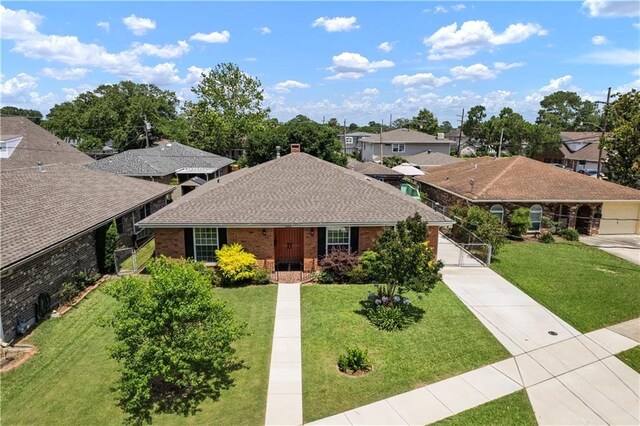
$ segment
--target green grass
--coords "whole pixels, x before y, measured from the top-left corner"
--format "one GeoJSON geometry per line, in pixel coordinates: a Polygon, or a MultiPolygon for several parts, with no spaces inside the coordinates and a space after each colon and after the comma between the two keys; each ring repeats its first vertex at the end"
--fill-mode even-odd
{"type": "MultiPolygon", "coordinates": [[[[136,262],[137,270],[141,270],[143,266],[147,264],[152,257],[155,251],[155,240],[151,239],[144,245],[137,250],[136,255],[136,262]]],[[[120,266],[120,270],[133,271],[134,267],[133,262],[133,255],[123,261],[120,266]]]]}
{"type": "Polygon", "coordinates": [[[389,333],[375,329],[363,315],[357,313],[361,308],[360,302],[373,287],[361,285],[317,285],[303,286],[301,291],[302,331],[303,403],[305,422],[325,417],[450,377],[508,357],[508,353],[502,346],[444,284],[439,283],[430,295],[420,300],[415,293],[408,295],[414,304],[426,310],[422,320],[402,331],[389,333]],[[364,376],[348,377],[339,372],[336,365],[338,357],[349,346],[354,345],[367,349],[373,364],[373,371],[364,376]]]}
{"type": "Polygon", "coordinates": [[[636,346],[636,347],[620,353],[616,355],[619,359],[628,365],[633,369],[639,373],[640,373],[640,346],[636,346]]]}
{"type": "MultiPolygon", "coordinates": [[[[110,329],[100,325],[102,319],[111,314],[117,302],[97,289],[75,308],[60,319],[52,319],[40,325],[30,338],[30,343],[35,344],[39,353],[14,370],[2,375],[1,403],[2,407],[0,422],[5,425],[122,424],[125,417],[116,404],[115,394],[110,390],[118,380],[117,364],[109,358],[106,346],[113,342],[113,335],[110,329]]],[[[236,387],[224,392],[219,401],[202,403],[202,412],[187,418],[171,415],[155,416],[154,424],[193,424],[252,425],[264,422],[272,337],[275,313],[276,285],[233,289],[216,289],[215,294],[234,310],[238,319],[247,322],[250,335],[237,343],[238,355],[250,368],[234,373],[236,387]]]]}
{"type": "Polygon", "coordinates": [[[506,244],[490,266],[505,278],[580,331],[586,332],[623,322],[640,316],[640,266],[614,256],[596,248],[579,243],[557,243],[548,244],[526,242],[506,244]]]}
{"type": "Polygon", "coordinates": [[[537,425],[536,418],[525,390],[521,390],[516,392],[447,418],[433,424],[435,426],[451,426],[482,425],[505,426],[533,426],[537,425]]]}

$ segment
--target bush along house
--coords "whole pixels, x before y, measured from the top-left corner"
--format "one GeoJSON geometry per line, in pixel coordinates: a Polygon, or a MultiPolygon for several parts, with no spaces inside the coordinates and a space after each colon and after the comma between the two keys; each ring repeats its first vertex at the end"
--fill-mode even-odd
{"type": "Polygon", "coordinates": [[[134,227],[134,223],[165,206],[168,194],[173,190],[171,186],[88,169],[84,165],[94,160],[26,119],[3,117],[0,122],[2,141],[8,141],[0,158],[0,190],[2,194],[0,206],[0,278],[1,286],[0,309],[0,329],[2,342],[10,341],[33,325],[60,302],[63,285],[79,273],[90,275],[104,271],[105,246],[103,237],[107,228],[115,222],[119,232],[119,244],[131,247],[135,242],[152,236],[152,230],[143,231],[134,227]]]}
{"type": "Polygon", "coordinates": [[[172,257],[188,257],[214,264],[216,250],[225,244],[238,243],[256,256],[262,266],[270,270],[299,270],[310,272],[318,269],[318,261],[331,249],[345,249],[358,254],[371,248],[383,230],[417,212],[429,223],[429,246],[437,252],[438,227],[451,225],[453,221],[423,204],[403,194],[400,190],[370,177],[300,152],[299,145],[293,145],[290,154],[251,168],[245,168],[205,184],[137,224],[140,228],[154,228],[157,254],[172,257]]]}
{"type": "Polygon", "coordinates": [[[559,222],[561,226],[575,229],[584,235],[640,234],[640,190],[635,189],[560,168],[521,156],[504,158],[482,157],[428,170],[424,175],[415,178],[428,198],[446,207],[456,204],[475,205],[485,208],[504,222],[508,221],[509,214],[515,209],[522,207],[529,210],[531,223],[530,233],[537,233],[543,229],[543,217],[559,222]]]}

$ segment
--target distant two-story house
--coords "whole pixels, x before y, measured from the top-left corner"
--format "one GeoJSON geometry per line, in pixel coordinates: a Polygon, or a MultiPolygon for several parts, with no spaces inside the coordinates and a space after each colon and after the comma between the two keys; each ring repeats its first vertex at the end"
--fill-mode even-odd
{"type": "Polygon", "coordinates": [[[365,138],[375,136],[375,134],[366,132],[353,132],[339,135],[340,140],[344,153],[349,155],[363,152],[362,151],[362,139],[365,138]]]}
{"type": "Polygon", "coordinates": [[[539,153],[534,159],[548,163],[561,165],[565,168],[575,171],[597,171],[598,167],[598,160],[601,155],[602,166],[601,171],[606,168],[607,153],[605,149],[600,153],[599,141],[602,134],[601,132],[561,132],[562,145],[556,151],[539,153]]]}
{"type": "Polygon", "coordinates": [[[396,155],[404,157],[414,155],[429,150],[432,152],[439,152],[448,155],[454,142],[445,138],[443,132],[435,136],[410,129],[401,128],[393,130],[361,139],[362,145],[362,149],[361,160],[381,163],[384,157],[394,156],[396,155]]]}

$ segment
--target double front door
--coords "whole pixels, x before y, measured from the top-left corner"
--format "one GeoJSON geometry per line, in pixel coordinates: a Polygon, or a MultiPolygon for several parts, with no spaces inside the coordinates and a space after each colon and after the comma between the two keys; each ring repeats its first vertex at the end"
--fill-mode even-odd
{"type": "Polygon", "coordinates": [[[275,238],[274,242],[275,248],[275,258],[276,262],[296,263],[302,262],[304,255],[303,244],[304,234],[304,228],[275,228],[275,238]]]}

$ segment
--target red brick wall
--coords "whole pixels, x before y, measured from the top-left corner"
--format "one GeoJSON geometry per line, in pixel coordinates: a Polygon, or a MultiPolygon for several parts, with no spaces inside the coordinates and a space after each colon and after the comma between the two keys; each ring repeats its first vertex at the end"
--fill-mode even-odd
{"type": "Polygon", "coordinates": [[[303,247],[304,259],[304,264],[303,266],[304,272],[310,272],[314,271],[318,269],[318,260],[317,255],[318,251],[317,246],[318,237],[317,232],[317,228],[305,228],[304,231],[303,247]],[[310,234],[313,232],[313,235],[310,234]]]}
{"type": "Polygon", "coordinates": [[[266,228],[266,237],[263,233],[263,228],[227,228],[227,240],[229,244],[235,243],[239,243],[249,252],[255,255],[260,265],[268,269],[273,270],[275,253],[274,242],[274,230],[271,228],[266,228]]]}
{"type": "Polygon", "coordinates": [[[185,249],[185,245],[184,228],[157,228],[155,231],[155,250],[157,255],[163,255],[174,258],[178,258],[185,257],[186,252],[185,249]]]}
{"type": "Polygon", "coordinates": [[[359,230],[359,244],[358,242],[359,253],[369,250],[371,250],[382,232],[384,231],[384,227],[360,227],[359,230]]]}

